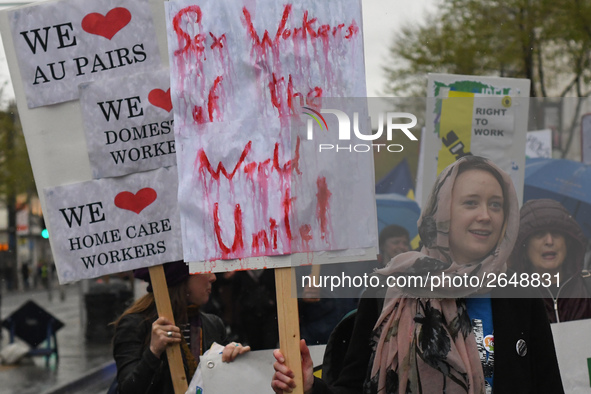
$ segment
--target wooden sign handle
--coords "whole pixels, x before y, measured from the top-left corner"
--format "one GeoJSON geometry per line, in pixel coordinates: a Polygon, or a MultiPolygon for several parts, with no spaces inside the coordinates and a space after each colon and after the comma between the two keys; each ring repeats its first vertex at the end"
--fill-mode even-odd
{"type": "Polygon", "coordinates": [[[319,264],[315,264],[317,265],[312,265],[311,271],[310,275],[312,279],[312,283],[321,283],[320,281],[321,265],[319,264]]]}
{"type": "Polygon", "coordinates": [[[303,394],[303,378],[301,365],[300,336],[298,306],[297,297],[291,295],[293,273],[294,268],[288,267],[275,269],[276,292],[278,315],[278,322],[280,349],[285,359],[285,364],[293,371],[295,378],[296,386],[293,391],[294,394],[303,394]]]}
{"type": "MultiPolygon", "coordinates": [[[[175,324],[167,285],[163,267],[162,265],[149,267],[150,277],[158,315],[165,317],[175,324]]],[[[166,352],[175,394],[183,394],[188,390],[188,385],[182,360],[180,345],[178,344],[173,346],[167,346],[166,352]]]]}

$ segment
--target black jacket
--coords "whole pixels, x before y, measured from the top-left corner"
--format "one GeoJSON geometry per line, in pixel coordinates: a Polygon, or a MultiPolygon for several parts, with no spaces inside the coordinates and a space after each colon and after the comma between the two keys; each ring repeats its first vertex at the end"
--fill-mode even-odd
{"type": "MultiPolygon", "coordinates": [[[[113,343],[113,353],[117,368],[118,393],[123,394],[175,394],[168,365],[166,352],[159,359],[149,350],[149,340],[151,333],[152,321],[146,320],[143,314],[129,314],[121,319],[115,333],[113,343]]],[[[201,312],[201,319],[203,336],[204,350],[209,349],[214,342],[225,345],[226,333],[222,320],[217,316],[201,312]]],[[[187,380],[189,383],[193,376],[187,376],[187,380]]],[[[185,374],[187,370],[185,365],[185,374]]]]}
{"type": "MultiPolygon", "coordinates": [[[[495,342],[493,388],[494,393],[524,394],[528,393],[543,394],[564,394],[551,330],[541,298],[491,298],[491,299],[495,342]],[[527,351],[522,357],[517,350],[517,342],[521,340],[525,341],[527,351]]],[[[320,379],[315,378],[313,394],[361,394],[363,383],[368,371],[372,366],[370,340],[372,331],[381,311],[380,303],[374,298],[363,297],[360,301],[350,343],[339,378],[330,386],[320,379]]]]}
{"type": "Polygon", "coordinates": [[[552,323],[591,318],[591,295],[585,282],[584,276],[589,273],[580,273],[583,269],[587,240],[581,228],[571,215],[559,202],[547,198],[527,201],[520,210],[520,225],[519,232],[515,247],[509,260],[509,267],[519,273],[532,273],[536,271],[527,255],[527,247],[528,241],[533,234],[540,231],[553,231],[562,234],[567,240],[567,254],[560,273],[560,290],[555,289],[551,292],[549,288],[541,286],[536,289],[540,292],[537,296],[543,298],[549,319],[552,323]]]}

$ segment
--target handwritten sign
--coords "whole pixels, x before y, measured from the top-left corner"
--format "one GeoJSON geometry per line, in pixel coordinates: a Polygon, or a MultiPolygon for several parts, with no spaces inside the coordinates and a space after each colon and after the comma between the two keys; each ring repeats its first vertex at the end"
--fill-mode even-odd
{"type": "MultiPolygon", "coordinates": [[[[281,255],[289,253],[360,248],[374,245],[370,235],[377,233],[376,216],[372,202],[372,178],[357,169],[367,167],[368,153],[322,152],[320,162],[314,152],[316,146],[298,136],[290,148],[277,142],[269,148],[268,141],[282,141],[275,134],[281,120],[272,118],[259,118],[239,122],[209,123],[203,126],[206,132],[201,139],[183,139],[182,151],[193,152],[194,160],[180,162],[179,167],[179,191],[185,260],[194,261],[207,261],[230,258],[281,255]],[[249,126],[260,130],[255,134],[243,133],[249,126]],[[220,138],[224,143],[216,143],[220,138]]],[[[202,270],[223,269],[219,266],[204,264],[202,270]]],[[[283,139],[289,141],[290,136],[287,132],[283,139]]]]}
{"type": "Polygon", "coordinates": [[[578,320],[551,324],[556,353],[563,385],[565,393],[587,394],[591,393],[591,372],[590,368],[591,362],[591,319],[578,320]]]}
{"type": "Polygon", "coordinates": [[[50,224],[49,231],[52,237],[52,249],[55,259],[60,263],[56,265],[60,284],[82,279],[90,278],[176,260],[182,259],[180,224],[176,194],[177,182],[176,166],[130,175],[125,177],[96,180],[69,185],[59,186],[45,189],[46,208],[44,212],[50,224]]]}
{"type": "Polygon", "coordinates": [[[176,164],[173,124],[172,105],[170,94],[168,68],[159,71],[120,78],[112,78],[80,86],[80,99],[84,120],[86,138],[94,179],[109,176],[119,176],[176,164]]]}
{"type": "Polygon", "coordinates": [[[297,112],[298,105],[321,106],[321,97],[366,97],[360,1],[353,0],[325,3],[310,0],[284,4],[269,0],[257,1],[193,1],[185,0],[166,3],[169,56],[175,116],[182,137],[185,125],[191,129],[198,125],[215,121],[231,121],[256,117],[280,117],[287,127],[287,117],[297,112]]]}
{"type": "MultiPolygon", "coordinates": [[[[203,261],[200,271],[224,271],[227,267],[208,263],[218,260],[280,255],[298,252],[330,251],[374,246],[376,229],[373,193],[373,163],[371,153],[343,152],[318,152],[317,143],[324,137],[318,131],[311,142],[306,136],[307,120],[302,108],[312,114],[325,106],[327,97],[362,97],[366,96],[362,41],[360,3],[356,0],[329,3],[308,1],[283,4],[265,0],[261,1],[190,1],[168,2],[166,7],[172,94],[179,175],[179,194],[185,261],[203,261]]],[[[334,116],[326,116],[325,126],[336,140],[339,127],[334,116]]],[[[247,264],[241,268],[264,268],[247,264]]],[[[368,112],[360,107],[361,117],[368,112]]]]}
{"type": "Polygon", "coordinates": [[[129,0],[122,5],[116,0],[97,0],[90,2],[83,0],[66,0],[57,2],[49,2],[29,7],[19,8],[9,12],[9,21],[29,108],[58,103],[78,99],[78,84],[94,80],[121,75],[128,75],[157,66],[160,62],[151,12],[147,0],[129,0]]]}

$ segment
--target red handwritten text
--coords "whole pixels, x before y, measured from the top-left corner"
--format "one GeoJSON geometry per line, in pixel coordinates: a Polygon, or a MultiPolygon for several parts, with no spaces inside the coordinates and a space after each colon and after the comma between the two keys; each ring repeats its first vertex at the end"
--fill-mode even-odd
{"type": "Polygon", "coordinates": [[[286,85],[284,77],[278,78],[275,73],[272,73],[270,82],[268,84],[272,104],[278,111],[280,117],[289,116],[289,115],[298,113],[300,107],[304,106],[306,104],[318,109],[321,109],[323,89],[317,86],[310,89],[305,97],[299,92],[295,91],[291,74],[289,75],[287,85],[286,85]],[[299,108],[294,103],[294,99],[299,99],[299,108]],[[280,97],[285,97],[285,101],[280,97]]]}
{"type": "MultiPolygon", "coordinates": [[[[279,44],[281,39],[287,40],[291,37],[292,40],[301,39],[306,40],[308,35],[312,38],[335,37],[341,34],[345,27],[345,23],[340,23],[335,26],[326,24],[316,27],[317,18],[309,18],[309,11],[304,11],[301,23],[301,27],[286,28],[286,26],[292,10],[292,4],[286,4],[273,39],[271,39],[268,30],[264,31],[262,39],[254,27],[250,12],[245,6],[243,9],[244,23],[248,33],[251,38],[254,50],[261,56],[267,49],[275,49],[279,44]]],[[[359,29],[354,19],[347,28],[344,37],[346,39],[350,39],[359,33],[359,29]]]]}
{"type": "MultiPolygon", "coordinates": [[[[282,179],[294,173],[301,175],[299,168],[299,162],[300,138],[296,142],[295,156],[292,160],[280,161],[280,146],[276,142],[272,157],[259,161],[246,162],[252,149],[252,141],[248,142],[244,147],[236,163],[230,172],[221,161],[214,167],[203,149],[199,150],[195,164],[195,170],[199,173],[206,196],[205,200],[209,200],[209,191],[207,178],[219,184],[224,176],[230,183],[242,172],[253,182],[253,186],[262,185],[260,193],[267,195],[267,180],[275,171],[282,179]]],[[[263,228],[259,228],[252,232],[251,256],[259,256],[277,253],[289,253],[293,250],[290,242],[294,239],[291,222],[292,206],[296,197],[292,196],[289,184],[282,183],[280,206],[275,208],[281,211],[281,226],[276,217],[267,216],[265,220],[268,224],[263,228]],[[279,252],[279,242],[280,234],[282,234],[282,248],[279,252]]],[[[213,219],[216,245],[221,253],[222,258],[235,258],[244,257],[243,236],[245,229],[243,222],[241,204],[236,204],[234,210],[234,239],[230,247],[223,239],[221,230],[228,227],[221,223],[218,201],[213,206],[213,219]]],[[[320,177],[317,182],[318,187],[317,200],[317,217],[319,221],[321,239],[325,239],[328,230],[329,200],[331,195],[324,177],[320,177]]],[[[298,227],[298,232],[302,242],[302,249],[307,250],[309,246],[309,242],[313,239],[312,228],[309,224],[304,224],[298,227]]]]}
{"type": "Polygon", "coordinates": [[[214,229],[218,245],[221,249],[223,258],[228,258],[232,254],[236,254],[244,249],[242,234],[242,212],[239,204],[236,205],[234,213],[234,223],[235,225],[234,240],[231,247],[226,246],[222,239],[220,223],[218,203],[215,203],[213,212],[214,224],[214,229]]]}
{"type": "Polygon", "coordinates": [[[219,96],[218,90],[223,79],[222,76],[218,76],[215,80],[213,85],[210,89],[208,94],[207,105],[207,116],[205,113],[203,106],[194,106],[192,111],[193,119],[196,123],[201,124],[214,121],[214,114],[216,115],[215,119],[219,121],[223,120],[223,115],[219,105],[219,96]]]}
{"type": "Polygon", "coordinates": [[[329,202],[330,198],[332,194],[328,189],[325,177],[318,177],[317,182],[317,207],[316,214],[320,224],[321,235],[321,239],[325,239],[327,233],[328,215],[328,211],[330,207],[329,202]]]}

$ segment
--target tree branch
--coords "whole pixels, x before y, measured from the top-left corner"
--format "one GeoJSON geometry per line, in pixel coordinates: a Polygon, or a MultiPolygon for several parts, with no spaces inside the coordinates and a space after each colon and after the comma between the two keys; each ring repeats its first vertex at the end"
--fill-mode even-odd
{"type": "Polygon", "coordinates": [[[565,158],[569,150],[573,140],[575,132],[575,129],[578,124],[578,119],[580,118],[580,114],[583,101],[581,97],[582,94],[580,82],[577,82],[577,93],[579,97],[577,100],[577,104],[575,112],[572,118],[568,133],[569,133],[568,139],[564,149],[561,153],[561,158],[565,158]]]}

